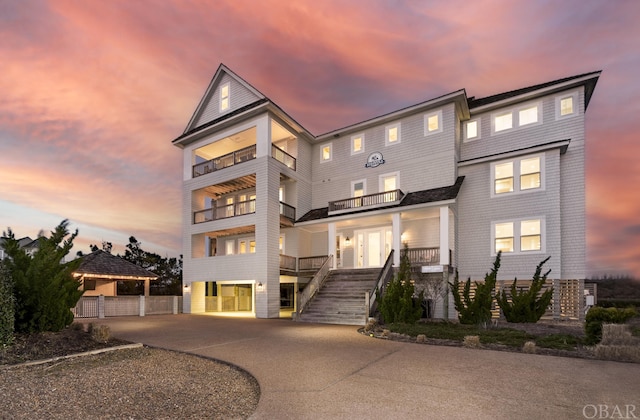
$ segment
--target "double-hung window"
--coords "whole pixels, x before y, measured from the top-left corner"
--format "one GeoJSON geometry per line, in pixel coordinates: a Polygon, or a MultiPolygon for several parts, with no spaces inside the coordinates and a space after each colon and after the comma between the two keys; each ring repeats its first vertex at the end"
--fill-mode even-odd
{"type": "Polygon", "coordinates": [[[385,145],[388,145],[400,143],[401,138],[400,123],[396,123],[385,127],[385,145]]]}
{"type": "Polygon", "coordinates": [[[351,137],[351,155],[359,154],[360,153],[364,152],[364,141],[365,137],[364,134],[359,134],[351,137]]]}
{"type": "Polygon", "coordinates": [[[492,187],[491,196],[497,196],[509,193],[516,193],[544,189],[544,179],[543,175],[544,161],[544,155],[535,155],[516,158],[506,161],[495,162],[491,164],[492,187]]]}
{"type": "Polygon", "coordinates": [[[504,254],[524,254],[530,252],[537,252],[544,251],[543,246],[544,222],[544,218],[529,218],[515,220],[495,222],[492,223],[492,253],[496,254],[501,251],[504,254]]]}
{"type": "Polygon", "coordinates": [[[322,144],[320,152],[321,154],[320,158],[322,164],[322,162],[327,162],[332,160],[332,145],[333,144],[330,143],[323,145],[322,144]]]}

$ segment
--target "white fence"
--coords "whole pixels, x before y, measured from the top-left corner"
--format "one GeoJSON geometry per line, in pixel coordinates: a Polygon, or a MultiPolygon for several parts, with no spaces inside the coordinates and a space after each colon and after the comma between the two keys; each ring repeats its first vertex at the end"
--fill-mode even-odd
{"type": "Polygon", "coordinates": [[[98,296],[81,297],[76,306],[71,309],[75,318],[99,318],[121,316],[139,316],[163,314],[176,314],[182,312],[182,296],[116,296],[112,297],[98,296]]]}

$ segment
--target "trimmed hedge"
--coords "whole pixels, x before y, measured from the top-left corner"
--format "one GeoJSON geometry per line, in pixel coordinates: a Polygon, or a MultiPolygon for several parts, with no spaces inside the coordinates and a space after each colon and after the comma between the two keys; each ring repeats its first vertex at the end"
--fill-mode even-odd
{"type": "Polygon", "coordinates": [[[599,343],[602,338],[602,324],[623,324],[638,314],[636,310],[632,308],[604,308],[595,306],[591,308],[588,312],[585,319],[585,323],[586,343],[591,345],[599,343]]]}

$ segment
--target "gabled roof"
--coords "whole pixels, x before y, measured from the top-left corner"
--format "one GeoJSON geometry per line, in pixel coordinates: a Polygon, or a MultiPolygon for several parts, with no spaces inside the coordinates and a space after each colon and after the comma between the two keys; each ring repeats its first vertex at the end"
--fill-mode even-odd
{"type": "Polygon", "coordinates": [[[209,85],[206,91],[193,114],[182,135],[171,141],[175,145],[181,147],[188,144],[211,130],[206,130],[213,127],[222,127],[226,123],[238,116],[250,117],[254,116],[261,112],[269,111],[276,115],[292,127],[297,133],[313,139],[313,135],[270,99],[223,64],[220,64],[209,85]],[[210,121],[196,125],[200,117],[206,108],[220,82],[224,75],[231,77],[254,95],[256,100],[241,107],[228,112],[223,115],[210,121]]]}
{"type": "Polygon", "coordinates": [[[585,111],[588,105],[595,86],[602,71],[594,71],[596,72],[587,73],[560,79],[498,94],[482,98],[476,99],[472,97],[468,99],[468,103],[469,109],[480,108],[488,105],[524,95],[535,93],[537,91],[544,91],[566,89],[576,86],[585,85],[585,111]]]}
{"type": "Polygon", "coordinates": [[[121,280],[149,279],[153,280],[159,278],[156,274],[130,262],[101,250],[97,250],[83,257],[79,267],[74,271],[74,275],[97,278],[107,278],[116,280],[123,279],[121,280]]]}
{"type": "MultiPolygon", "coordinates": [[[[402,199],[400,203],[384,207],[376,207],[372,210],[379,210],[383,209],[404,207],[413,205],[440,202],[455,199],[458,194],[465,176],[459,176],[453,185],[426,190],[418,191],[409,193],[402,199]]],[[[298,223],[316,220],[324,219],[329,217],[328,211],[328,207],[312,209],[295,222],[298,223]]],[[[350,214],[356,214],[371,211],[371,209],[363,209],[347,213],[350,214]]]]}
{"type": "Polygon", "coordinates": [[[225,74],[232,78],[260,99],[266,99],[266,96],[264,95],[250,84],[236,74],[223,64],[221,63],[212,78],[205,92],[185,129],[183,136],[188,132],[197,128],[194,125],[201,113],[203,112],[204,108],[211,98],[224,74],[225,74]]]}

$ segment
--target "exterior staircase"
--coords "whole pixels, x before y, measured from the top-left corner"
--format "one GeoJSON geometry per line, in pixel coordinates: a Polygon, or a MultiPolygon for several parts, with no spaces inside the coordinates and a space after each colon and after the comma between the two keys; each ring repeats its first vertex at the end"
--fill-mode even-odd
{"type": "Polygon", "coordinates": [[[365,292],[369,293],[374,286],[380,273],[380,268],[372,269],[343,269],[331,271],[323,286],[309,303],[306,310],[297,319],[303,322],[333,324],[356,325],[365,325],[367,318],[368,308],[365,307],[365,292]]]}

